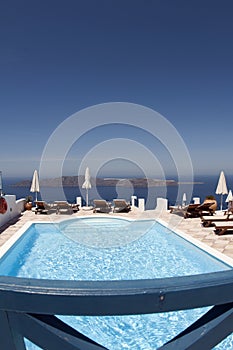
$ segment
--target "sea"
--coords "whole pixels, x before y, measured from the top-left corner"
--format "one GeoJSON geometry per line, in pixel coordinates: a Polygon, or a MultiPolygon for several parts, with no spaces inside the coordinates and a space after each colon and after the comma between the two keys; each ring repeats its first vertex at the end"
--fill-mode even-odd
{"type": "MultiPolygon", "coordinates": [[[[16,184],[23,180],[20,178],[3,178],[3,193],[7,195],[15,195],[17,199],[24,198],[27,196],[32,196],[34,201],[37,195],[37,200],[43,200],[49,203],[58,200],[66,200],[71,203],[75,203],[77,197],[82,197],[82,205],[86,205],[86,200],[88,200],[88,205],[92,205],[93,199],[104,199],[111,202],[116,198],[123,198],[130,202],[132,196],[135,196],[135,202],[136,206],[139,198],[145,198],[145,206],[146,210],[153,209],[156,207],[157,197],[168,198],[168,205],[173,205],[182,204],[183,196],[184,192],[186,195],[186,204],[193,202],[193,198],[196,197],[200,198],[200,202],[202,203],[207,195],[214,195],[219,207],[222,199],[223,209],[227,208],[227,203],[225,202],[227,195],[222,196],[215,194],[218,181],[218,176],[203,175],[195,177],[193,183],[183,183],[176,185],[135,188],[132,186],[127,187],[117,186],[104,186],[94,187],[88,190],[88,199],[86,190],[78,187],[65,187],[61,188],[53,187],[41,187],[39,194],[31,193],[29,187],[16,186],[16,184]]],[[[226,177],[228,190],[233,189],[233,175],[226,177]]]]}

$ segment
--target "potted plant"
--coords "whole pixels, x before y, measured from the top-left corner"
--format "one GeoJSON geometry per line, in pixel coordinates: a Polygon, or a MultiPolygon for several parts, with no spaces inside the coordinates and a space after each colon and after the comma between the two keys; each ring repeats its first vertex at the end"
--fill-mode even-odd
{"type": "Polygon", "coordinates": [[[26,196],[25,201],[25,205],[24,206],[25,210],[31,210],[32,208],[32,200],[33,200],[32,196],[26,196]]]}

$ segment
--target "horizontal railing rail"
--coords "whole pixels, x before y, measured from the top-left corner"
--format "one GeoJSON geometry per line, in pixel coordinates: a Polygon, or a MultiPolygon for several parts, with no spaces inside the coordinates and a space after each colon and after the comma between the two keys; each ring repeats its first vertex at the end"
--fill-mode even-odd
{"type": "Polygon", "coordinates": [[[44,349],[100,349],[104,347],[89,339],[58,319],[55,315],[93,316],[147,314],[183,310],[211,306],[211,309],[191,326],[164,345],[162,349],[210,349],[233,332],[233,270],[190,276],[159,279],[123,281],[72,281],[28,279],[4,276],[0,276],[0,338],[4,345],[3,350],[20,350],[25,349],[23,338],[25,337],[44,349]]]}

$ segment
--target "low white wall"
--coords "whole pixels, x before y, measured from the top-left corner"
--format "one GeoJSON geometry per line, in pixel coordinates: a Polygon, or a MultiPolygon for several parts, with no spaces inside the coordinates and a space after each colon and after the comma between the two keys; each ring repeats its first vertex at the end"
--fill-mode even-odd
{"type": "Polygon", "coordinates": [[[133,195],[132,197],[131,195],[131,205],[132,207],[136,207],[136,204],[137,196],[133,195]]]}
{"type": "Polygon", "coordinates": [[[157,198],[157,201],[156,210],[162,211],[166,211],[168,208],[168,200],[165,198],[157,198]]]}
{"type": "Polygon", "coordinates": [[[23,211],[24,211],[24,207],[25,199],[16,200],[16,196],[14,195],[7,195],[3,196],[7,202],[7,211],[3,214],[0,213],[0,226],[2,226],[12,219],[16,217],[23,211]]]}
{"type": "Polygon", "coordinates": [[[145,199],[143,198],[139,198],[138,201],[138,207],[140,211],[145,211],[145,199]]]}
{"type": "Polygon", "coordinates": [[[82,206],[82,197],[76,197],[76,204],[80,205],[79,206],[80,209],[82,206]]]}
{"type": "Polygon", "coordinates": [[[198,197],[193,197],[193,203],[196,204],[200,204],[200,198],[198,197]]]}
{"type": "Polygon", "coordinates": [[[20,214],[21,213],[25,210],[24,208],[25,202],[26,202],[24,198],[17,200],[16,201],[16,213],[20,214]]]}

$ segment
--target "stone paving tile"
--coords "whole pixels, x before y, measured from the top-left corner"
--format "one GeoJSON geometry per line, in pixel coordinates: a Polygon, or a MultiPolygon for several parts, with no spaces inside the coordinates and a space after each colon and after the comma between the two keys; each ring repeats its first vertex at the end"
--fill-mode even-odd
{"type": "MultiPolygon", "coordinates": [[[[184,219],[179,221],[177,225],[177,229],[189,235],[205,244],[210,247],[219,251],[229,257],[233,259],[233,234],[228,234],[221,236],[216,235],[214,232],[214,228],[210,227],[206,228],[201,225],[200,218],[193,218],[191,219],[184,219]]],[[[164,212],[163,217],[163,221],[170,222],[169,216],[176,214],[171,214],[167,212],[164,212]]]]}
{"type": "Polygon", "coordinates": [[[233,258],[233,251],[232,250],[224,249],[220,252],[223,254],[231,258],[232,260],[233,258]]]}

